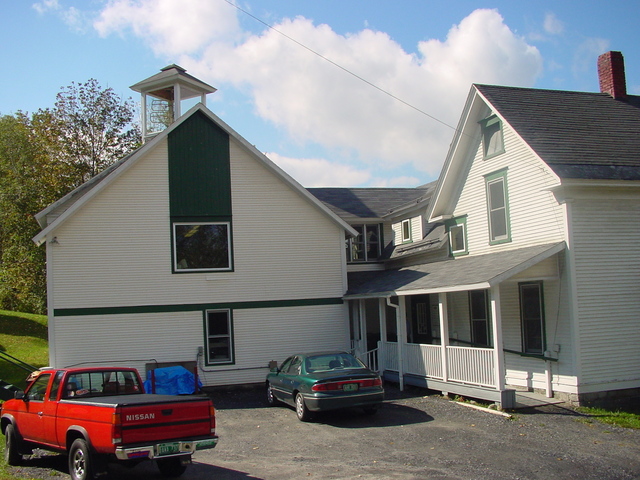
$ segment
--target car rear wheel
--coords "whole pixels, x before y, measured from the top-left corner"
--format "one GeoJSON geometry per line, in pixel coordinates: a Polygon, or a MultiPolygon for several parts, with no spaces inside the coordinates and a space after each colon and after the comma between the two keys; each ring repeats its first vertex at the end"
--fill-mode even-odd
{"type": "Polygon", "coordinates": [[[303,397],[301,393],[297,393],[295,399],[295,404],[296,414],[299,420],[305,422],[311,420],[311,414],[306,405],[303,397]]]}
{"type": "Polygon", "coordinates": [[[8,465],[15,466],[20,464],[22,460],[22,456],[19,452],[19,448],[17,435],[14,427],[12,424],[8,424],[5,430],[5,446],[4,457],[5,461],[8,465]]]}
{"type": "Polygon", "coordinates": [[[271,385],[269,382],[267,382],[266,395],[267,402],[269,406],[275,406],[279,404],[280,403],[275,396],[271,385]]]}
{"type": "Polygon", "coordinates": [[[157,465],[161,473],[165,477],[179,477],[186,471],[187,465],[183,464],[180,457],[169,457],[171,458],[159,459],[157,461],[157,465]]]}
{"type": "Polygon", "coordinates": [[[93,460],[88,444],[84,439],[78,437],[72,444],[69,453],[68,461],[70,477],[74,480],[93,480],[95,476],[93,460]]]}

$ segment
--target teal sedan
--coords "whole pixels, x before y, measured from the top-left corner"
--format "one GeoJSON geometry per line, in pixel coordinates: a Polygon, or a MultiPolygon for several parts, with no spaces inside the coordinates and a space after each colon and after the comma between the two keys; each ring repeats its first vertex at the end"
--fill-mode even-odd
{"type": "Polygon", "coordinates": [[[271,406],[283,403],[294,407],[299,421],[310,421],[314,412],[333,410],[360,406],[366,414],[374,414],[384,401],[384,391],[381,378],[377,373],[369,369],[358,359],[352,355],[344,352],[323,352],[321,353],[297,354],[289,357],[277,368],[272,369],[266,380],[267,401],[271,406]]]}

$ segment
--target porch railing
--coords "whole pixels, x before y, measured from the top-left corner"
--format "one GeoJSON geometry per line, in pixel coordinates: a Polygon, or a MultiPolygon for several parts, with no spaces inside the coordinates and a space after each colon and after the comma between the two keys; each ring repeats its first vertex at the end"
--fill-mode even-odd
{"type": "MultiPolygon", "coordinates": [[[[443,377],[442,347],[438,345],[412,344],[403,344],[403,352],[403,373],[416,375],[439,380],[455,382],[478,386],[495,387],[494,372],[494,358],[493,349],[468,347],[446,346],[447,378],[443,377]]],[[[379,353],[379,364],[382,368],[393,371],[399,371],[397,343],[393,342],[380,342],[379,353]]]]}
{"type": "Polygon", "coordinates": [[[449,380],[482,386],[495,386],[494,371],[494,355],[492,349],[482,348],[466,347],[448,346],[447,351],[448,373],[449,380]]]}

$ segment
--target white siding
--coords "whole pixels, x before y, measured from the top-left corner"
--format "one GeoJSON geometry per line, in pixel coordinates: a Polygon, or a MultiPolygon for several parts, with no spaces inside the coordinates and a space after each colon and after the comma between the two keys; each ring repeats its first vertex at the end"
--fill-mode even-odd
{"type": "Polygon", "coordinates": [[[469,255],[484,254],[502,249],[520,248],[525,246],[565,240],[563,209],[547,189],[557,183],[546,165],[534,156],[522,141],[514,133],[509,126],[504,124],[505,153],[487,160],[483,160],[481,146],[478,148],[464,186],[454,210],[454,216],[467,215],[467,228],[469,255]],[[485,175],[507,168],[507,186],[512,242],[493,246],[489,244],[489,234],[485,185],[485,175]]]}
{"type": "MultiPolygon", "coordinates": [[[[234,272],[172,274],[167,155],[167,141],[163,141],[102,190],[54,232],[58,243],[48,245],[52,309],[142,306],[159,306],[157,312],[167,312],[161,306],[326,298],[340,298],[345,292],[344,230],[233,140],[231,144],[232,218],[234,272]]],[[[126,362],[142,370],[151,358],[161,363],[195,361],[198,347],[205,344],[203,311],[173,313],[156,313],[62,316],[52,322],[56,344],[51,362],[55,367],[90,361],[109,363],[126,362]]],[[[235,365],[203,368],[204,384],[225,384],[263,381],[269,360],[281,361],[294,350],[347,349],[349,345],[348,317],[345,305],[299,306],[233,310],[235,365]]]]}
{"type": "Polygon", "coordinates": [[[624,196],[611,191],[602,190],[584,195],[577,193],[572,203],[573,231],[572,245],[575,258],[575,265],[580,351],[582,368],[581,385],[599,384],[615,388],[617,383],[640,386],[640,263],[640,197],[635,193],[624,196]]]}
{"type": "Polygon", "coordinates": [[[344,231],[233,143],[231,144],[234,272],[171,274],[171,233],[168,210],[168,179],[166,159],[166,141],[90,201],[56,232],[58,244],[54,246],[52,259],[55,308],[66,308],[160,304],[185,304],[203,302],[292,299],[316,297],[338,297],[344,294],[342,272],[343,267],[344,231]]]}
{"type": "Polygon", "coordinates": [[[200,377],[204,385],[226,385],[242,383],[255,383],[264,381],[270,360],[282,361],[292,353],[321,349],[348,350],[348,330],[344,305],[322,306],[257,309],[239,309],[233,311],[235,355],[235,365],[215,366],[204,366],[202,358],[197,357],[198,346],[204,346],[203,312],[158,313],[131,315],[110,315],[107,322],[103,317],[94,316],[58,318],[57,366],[65,366],[89,361],[107,364],[127,365],[138,369],[144,378],[145,364],[155,362],[198,362],[200,377]]]}

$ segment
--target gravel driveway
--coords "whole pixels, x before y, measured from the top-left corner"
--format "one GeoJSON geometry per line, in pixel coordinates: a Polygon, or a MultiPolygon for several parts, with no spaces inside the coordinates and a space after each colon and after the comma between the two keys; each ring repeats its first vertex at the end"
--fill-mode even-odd
{"type": "MultiPolygon", "coordinates": [[[[197,480],[229,480],[252,479],[275,480],[300,479],[525,479],[640,479],[640,431],[599,424],[563,406],[545,406],[514,412],[512,419],[462,406],[420,389],[400,392],[387,384],[387,400],[376,416],[365,416],[359,409],[319,415],[313,423],[299,423],[293,410],[286,407],[267,408],[262,389],[245,389],[237,391],[217,391],[212,394],[218,410],[219,445],[214,450],[198,452],[183,478],[197,480]]],[[[25,466],[10,470],[22,476],[52,479],[64,478],[64,457],[45,453],[44,457],[27,459],[25,466]]],[[[162,478],[153,464],[145,464],[130,470],[115,465],[111,470],[111,478],[125,480],[162,478]]]]}

